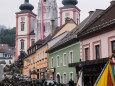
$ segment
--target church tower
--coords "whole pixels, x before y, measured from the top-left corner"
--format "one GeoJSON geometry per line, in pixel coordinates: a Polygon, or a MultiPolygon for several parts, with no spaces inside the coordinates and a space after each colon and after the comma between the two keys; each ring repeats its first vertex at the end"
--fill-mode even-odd
{"type": "Polygon", "coordinates": [[[48,36],[48,35],[52,33],[52,26],[51,28],[52,24],[52,20],[53,20],[54,28],[56,28],[58,24],[58,16],[57,5],[56,0],[39,0],[38,5],[38,27],[35,32],[36,32],[36,36],[37,40],[42,39],[43,39],[48,36]]]}
{"type": "Polygon", "coordinates": [[[24,51],[27,52],[27,50],[35,41],[35,36],[34,31],[36,27],[36,14],[35,14],[31,11],[35,8],[30,4],[29,5],[29,0],[25,0],[23,5],[22,3],[19,8],[21,11],[16,13],[16,46],[14,47],[16,47],[15,51],[16,49],[15,54],[15,58],[16,56],[15,61],[17,61],[19,54],[20,56],[20,51],[24,51]]]}
{"type": "Polygon", "coordinates": [[[60,26],[64,24],[65,23],[65,19],[68,18],[72,18],[78,25],[80,22],[80,9],[75,5],[78,3],[77,0],[63,0],[62,3],[64,6],[62,7],[60,7],[60,26]]]}

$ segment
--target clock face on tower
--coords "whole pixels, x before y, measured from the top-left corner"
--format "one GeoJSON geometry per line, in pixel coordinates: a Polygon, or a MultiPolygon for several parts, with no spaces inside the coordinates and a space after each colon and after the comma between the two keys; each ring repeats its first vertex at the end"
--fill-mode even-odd
{"type": "Polygon", "coordinates": [[[21,17],[21,22],[24,22],[25,21],[25,17],[21,17]]]}

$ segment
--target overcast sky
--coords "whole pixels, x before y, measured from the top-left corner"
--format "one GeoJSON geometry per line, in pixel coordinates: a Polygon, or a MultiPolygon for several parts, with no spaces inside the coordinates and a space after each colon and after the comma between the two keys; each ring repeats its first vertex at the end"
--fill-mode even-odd
{"type": "MultiPolygon", "coordinates": [[[[0,25],[4,25],[8,27],[12,27],[11,28],[16,26],[15,22],[16,18],[15,13],[20,11],[19,8],[20,4],[24,3],[24,0],[0,0],[0,25]]],[[[81,10],[80,15],[81,13],[81,21],[88,16],[88,12],[90,11],[94,11],[96,9],[105,9],[111,4],[109,3],[113,0],[78,0],[78,2],[77,7],[81,10]]],[[[37,4],[39,0],[30,0],[30,2],[34,7],[34,8],[33,12],[36,13],[37,13],[37,4]]],[[[61,6],[63,6],[61,3],[62,0],[57,0],[58,8],[61,6]]]]}

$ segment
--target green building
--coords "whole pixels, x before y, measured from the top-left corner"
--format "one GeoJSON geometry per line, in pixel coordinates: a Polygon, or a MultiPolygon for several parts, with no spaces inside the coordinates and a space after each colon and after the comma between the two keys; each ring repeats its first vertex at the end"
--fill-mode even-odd
{"type": "Polygon", "coordinates": [[[48,62],[48,74],[50,79],[56,80],[56,82],[64,83],[65,84],[71,79],[73,79],[76,84],[77,82],[77,76],[79,76],[79,72],[76,72],[76,70],[79,70],[71,67],[68,67],[73,63],[75,63],[83,60],[80,58],[82,57],[81,52],[80,52],[82,48],[79,46],[83,44],[79,41],[78,33],[79,33],[83,30],[85,26],[92,22],[94,18],[95,19],[102,11],[101,10],[97,10],[93,12],[91,11],[89,16],[85,19],[74,29],[70,32],[64,37],[54,45],[50,48],[47,51],[48,55],[49,53],[48,62]]]}
{"type": "Polygon", "coordinates": [[[80,58],[80,44],[76,35],[70,34],[75,31],[76,33],[77,29],[76,28],[69,33],[62,39],[48,50],[47,53],[49,53],[48,62],[48,71],[50,79],[53,79],[57,81],[55,82],[61,82],[59,83],[67,84],[70,79],[74,80],[75,84],[77,80],[77,78],[76,72],[75,68],[72,68],[68,66],[68,65],[72,63],[79,62],[80,58]]]}

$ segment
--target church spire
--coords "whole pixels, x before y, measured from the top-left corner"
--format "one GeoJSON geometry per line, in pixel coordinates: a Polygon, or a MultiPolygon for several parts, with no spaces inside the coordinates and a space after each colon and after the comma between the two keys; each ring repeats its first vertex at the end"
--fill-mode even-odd
{"type": "Polygon", "coordinates": [[[70,5],[74,6],[78,3],[77,0],[63,0],[62,3],[65,7],[66,6],[70,5]]]}

